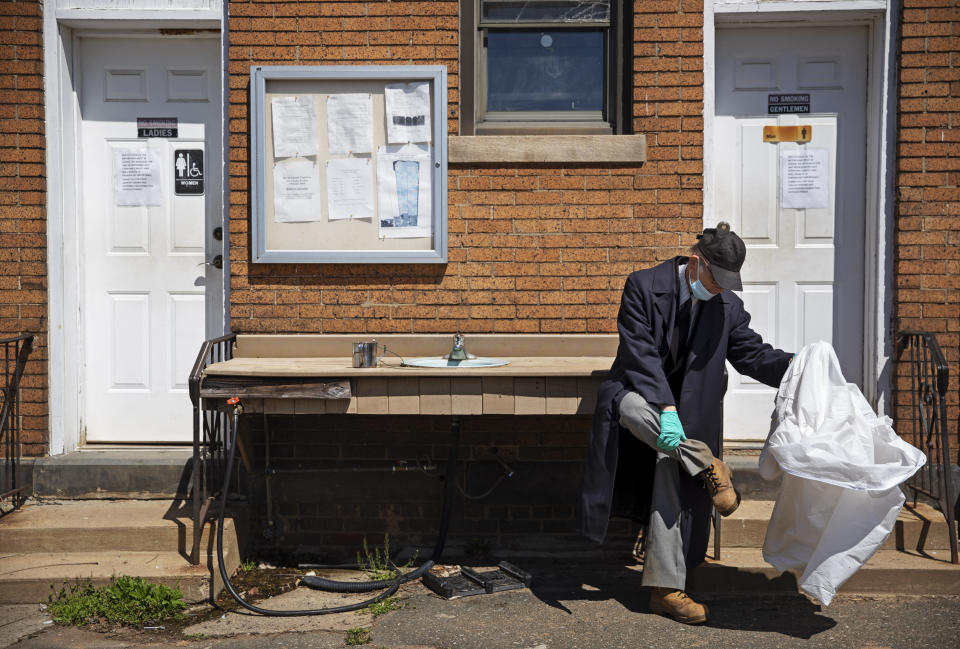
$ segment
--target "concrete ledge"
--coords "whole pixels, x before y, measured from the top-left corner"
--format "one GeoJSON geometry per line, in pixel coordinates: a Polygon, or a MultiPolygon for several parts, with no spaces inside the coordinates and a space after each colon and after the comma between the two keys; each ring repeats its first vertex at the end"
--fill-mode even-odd
{"type": "MultiPolygon", "coordinates": [[[[25,457],[21,459],[19,468],[18,485],[28,487],[28,491],[24,495],[28,497],[32,496],[34,465],[39,458],[31,457],[25,457]]],[[[8,472],[2,457],[0,457],[0,491],[5,491],[9,485],[9,477],[8,472]]]]}
{"type": "Polygon", "coordinates": [[[548,136],[450,136],[448,143],[448,164],[492,163],[564,163],[581,164],[604,163],[639,164],[646,161],[646,135],[552,135],[548,136]]]}
{"type": "MultiPolygon", "coordinates": [[[[841,593],[881,593],[947,596],[957,596],[960,592],[960,566],[949,563],[949,552],[932,552],[927,556],[893,550],[880,550],[841,587],[841,593]]],[[[709,560],[694,571],[692,589],[703,592],[772,591],[797,589],[794,575],[780,573],[764,561],[760,548],[733,548],[724,550],[719,561],[709,560]]]]}
{"type": "Polygon", "coordinates": [[[734,483],[744,498],[756,500],[775,500],[780,486],[780,480],[770,481],[764,480],[759,474],[759,453],[739,454],[724,453],[723,461],[729,465],[734,473],[734,483]]]}
{"type": "MultiPolygon", "coordinates": [[[[76,500],[53,503],[28,503],[23,509],[3,518],[3,550],[0,554],[0,605],[41,601],[50,591],[50,586],[75,579],[88,578],[101,586],[118,575],[139,576],[182,589],[188,602],[204,601],[216,595],[222,587],[215,551],[216,523],[213,519],[204,523],[199,550],[200,565],[189,564],[193,535],[192,508],[189,501],[159,500],[140,501],[126,499],[109,502],[76,500]]],[[[239,565],[248,536],[247,508],[241,507],[227,514],[224,530],[224,548],[228,574],[232,574],[239,565]]]]}
{"type": "MultiPolygon", "coordinates": [[[[115,552],[108,555],[101,552],[74,552],[9,554],[0,559],[0,569],[4,574],[0,588],[0,605],[25,603],[42,601],[51,591],[51,587],[78,580],[88,580],[98,586],[107,586],[113,578],[123,575],[142,577],[154,583],[180,588],[186,602],[193,603],[210,600],[212,592],[219,590],[218,584],[211,585],[211,571],[209,565],[190,565],[177,552],[115,552]]],[[[225,551],[225,560],[234,571],[239,562],[236,550],[228,547],[225,551]]],[[[216,558],[212,562],[216,568],[216,558]]]]}
{"type": "MultiPolygon", "coordinates": [[[[950,539],[949,529],[943,514],[929,505],[921,503],[914,507],[909,504],[903,508],[898,517],[893,531],[883,544],[882,549],[889,550],[895,549],[909,551],[922,547],[924,551],[945,551],[949,555],[950,539]]],[[[775,504],[774,500],[758,500],[746,499],[730,517],[723,519],[722,530],[722,553],[728,548],[759,548],[763,546],[775,504]]]]}
{"type": "Polygon", "coordinates": [[[58,456],[36,459],[33,469],[34,495],[39,498],[95,499],[137,498],[142,499],[183,497],[189,494],[190,466],[193,450],[186,448],[178,449],[131,449],[98,451],[84,450],[58,456]]]}

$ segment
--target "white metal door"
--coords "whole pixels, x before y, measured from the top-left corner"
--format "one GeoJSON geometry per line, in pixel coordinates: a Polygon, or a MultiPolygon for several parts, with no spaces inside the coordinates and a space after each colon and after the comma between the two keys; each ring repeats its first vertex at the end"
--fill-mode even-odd
{"type": "MultiPolygon", "coordinates": [[[[847,381],[862,383],[866,127],[867,28],[808,28],[719,29],[716,40],[716,124],[713,140],[715,167],[716,212],[706,220],[727,220],[746,243],[747,255],[742,274],[744,286],[743,297],[754,327],[771,344],[792,352],[822,339],[835,345],[847,381]],[[784,153],[799,150],[826,156],[827,199],[823,208],[783,208],[781,159],[784,153]],[[763,126],[792,124],[812,126],[810,143],[765,143],[763,126]],[[808,94],[810,114],[768,114],[769,95],[808,94]]],[[[727,440],[762,440],[767,436],[775,391],[729,368],[730,381],[725,403],[724,435],[727,440]]]]}
{"type": "Polygon", "coordinates": [[[81,309],[85,364],[84,425],[87,442],[186,442],[192,439],[191,408],[187,390],[188,373],[205,334],[206,311],[216,312],[222,297],[222,271],[203,262],[220,252],[212,231],[220,220],[220,122],[219,43],[218,39],[86,37],[79,39],[80,109],[81,262],[83,294],[81,309]],[[138,132],[138,118],[175,118],[176,137],[138,137],[163,131],[138,132]],[[203,194],[176,195],[175,177],[196,176],[203,169],[203,194]],[[189,168],[175,157],[176,150],[193,152],[189,168]],[[204,151],[202,164],[195,166],[198,151],[204,151]]]}

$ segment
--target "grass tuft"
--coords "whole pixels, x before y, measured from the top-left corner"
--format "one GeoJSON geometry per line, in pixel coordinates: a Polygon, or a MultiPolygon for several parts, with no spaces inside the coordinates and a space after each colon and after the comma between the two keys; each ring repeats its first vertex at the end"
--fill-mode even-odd
{"type": "Polygon", "coordinates": [[[100,619],[129,626],[135,626],[171,620],[176,621],[183,618],[182,611],[186,606],[180,589],[148,582],[139,577],[122,576],[111,581],[110,585],[97,588],[90,581],[71,584],[65,583],[58,591],[51,593],[48,599],[48,610],[57,624],[81,626],[100,619]]]}
{"type": "Polygon", "coordinates": [[[349,646],[357,646],[369,643],[372,639],[372,635],[370,630],[360,627],[348,630],[346,635],[345,644],[349,646]]]}
{"type": "Polygon", "coordinates": [[[375,617],[378,617],[391,611],[403,608],[403,604],[399,602],[395,596],[390,596],[376,602],[371,603],[368,607],[369,612],[375,617]]]}

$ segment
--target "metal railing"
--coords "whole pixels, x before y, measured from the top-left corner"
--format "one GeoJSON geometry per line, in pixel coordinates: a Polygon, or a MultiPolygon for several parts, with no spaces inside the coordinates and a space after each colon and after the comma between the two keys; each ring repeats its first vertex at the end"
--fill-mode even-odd
{"type": "MultiPolygon", "coordinates": [[[[714,560],[720,561],[721,557],[722,540],[721,536],[722,518],[714,507],[711,514],[713,530],[714,560]]],[[[721,428],[717,459],[723,460],[723,442],[724,400],[729,384],[729,374],[725,365],[722,381],[722,385],[720,415],[721,428]]]]}
{"type": "Polygon", "coordinates": [[[193,453],[192,476],[193,532],[193,546],[190,556],[191,563],[200,563],[200,545],[203,528],[223,482],[225,468],[228,435],[231,419],[228,413],[218,407],[207,407],[200,396],[200,386],[205,368],[209,365],[232,359],[236,333],[204,341],[189,377],[189,392],[193,408],[193,453]]]}
{"type": "Polygon", "coordinates": [[[0,516],[18,509],[24,501],[29,487],[21,484],[22,477],[20,469],[21,457],[21,424],[19,391],[20,383],[26,363],[32,350],[34,335],[26,334],[14,338],[0,339],[0,347],[2,351],[3,382],[0,397],[2,405],[0,409],[0,444],[3,448],[3,478],[0,484],[0,516]],[[5,504],[13,508],[5,509],[5,504]]]}
{"type": "MultiPolygon", "coordinates": [[[[937,503],[947,521],[950,539],[951,563],[958,563],[958,536],[954,506],[951,500],[955,492],[952,484],[951,465],[955,460],[952,454],[948,425],[946,399],[949,381],[948,366],[934,334],[925,332],[905,331],[898,334],[897,356],[901,364],[907,368],[910,388],[908,395],[898,397],[898,404],[909,406],[910,416],[906,426],[901,425],[898,432],[907,441],[924,452],[927,462],[905,485],[912,490],[914,505],[922,494],[937,503]]],[[[897,373],[901,380],[905,377],[902,371],[897,373]]]]}

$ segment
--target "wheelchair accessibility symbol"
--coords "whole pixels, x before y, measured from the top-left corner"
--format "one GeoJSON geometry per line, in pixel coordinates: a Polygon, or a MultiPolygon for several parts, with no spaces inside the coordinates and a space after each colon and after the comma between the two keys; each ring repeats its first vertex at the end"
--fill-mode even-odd
{"type": "Polygon", "coordinates": [[[174,150],[174,165],[175,195],[203,195],[204,189],[203,150],[174,150]]]}

